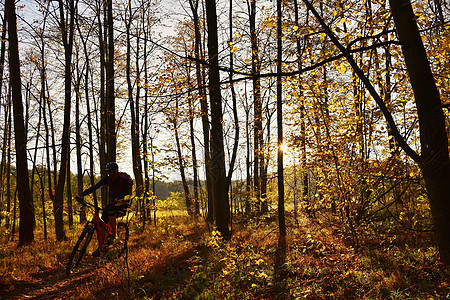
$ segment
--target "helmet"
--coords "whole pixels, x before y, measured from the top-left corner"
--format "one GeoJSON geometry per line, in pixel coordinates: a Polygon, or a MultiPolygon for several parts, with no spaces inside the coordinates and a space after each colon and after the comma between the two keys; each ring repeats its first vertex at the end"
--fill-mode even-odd
{"type": "Polygon", "coordinates": [[[107,163],[106,167],[106,171],[113,170],[118,170],[118,166],[117,163],[113,162],[108,162],[110,163],[107,163]]]}

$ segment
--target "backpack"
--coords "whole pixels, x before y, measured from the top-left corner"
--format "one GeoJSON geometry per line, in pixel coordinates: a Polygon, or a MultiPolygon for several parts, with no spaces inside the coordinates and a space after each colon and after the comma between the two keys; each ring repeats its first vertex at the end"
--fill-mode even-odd
{"type": "MultiPolygon", "coordinates": [[[[128,179],[129,189],[129,195],[131,195],[132,194],[133,180],[130,175],[124,172],[118,172],[118,175],[126,179],[127,181],[128,179]]],[[[122,185],[122,181],[121,180],[120,185],[122,185]]]]}

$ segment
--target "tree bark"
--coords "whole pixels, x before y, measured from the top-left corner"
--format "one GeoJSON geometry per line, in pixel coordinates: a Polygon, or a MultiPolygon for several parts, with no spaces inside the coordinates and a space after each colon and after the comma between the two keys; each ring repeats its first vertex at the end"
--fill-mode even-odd
{"type": "Polygon", "coordinates": [[[107,162],[116,162],[116,138],[115,115],[115,97],[114,74],[114,42],[113,19],[113,11],[112,0],[109,0],[106,2],[107,6],[107,30],[108,44],[106,66],[106,120],[107,130],[106,134],[107,156],[107,162]]]}
{"type": "MultiPolygon", "coordinates": [[[[132,154],[133,171],[135,179],[136,195],[139,199],[142,194],[143,188],[142,166],[141,159],[141,155],[139,138],[140,134],[139,119],[139,93],[140,89],[139,78],[139,60],[136,58],[136,93],[135,102],[133,99],[133,84],[131,78],[131,42],[130,33],[133,17],[131,0],[128,3],[128,9],[129,19],[126,25],[126,40],[127,44],[126,61],[126,77],[128,89],[128,100],[130,108],[131,124],[131,132],[132,154]]],[[[137,46],[136,44],[137,57],[139,57],[139,36],[137,33],[137,46]]],[[[144,199],[142,199],[144,218],[145,221],[145,210],[144,199]]]]}
{"type": "Polygon", "coordinates": [[[184,191],[185,202],[188,214],[191,215],[193,214],[192,205],[192,201],[188,184],[186,179],[184,163],[182,155],[181,146],[179,136],[178,127],[178,123],[176,120],[179,115],[178,108],[178,98],[176,101],[175,115],[174,115],[171,123],[173,124],[174,128],[174,132],[176,143],[177,151],[177,155],[180,172],[183,187],[184,191]]]}
{"type": "MultiPolygon", "coordinates": [[[[229,77],[232,100],[233,113],[234,123],[234,138],[233,143],[234,141],[231,157],[228,175],[227,176],[227,185],[226,189],[229,190],[232,184],[232,177],[234,170],[239,142],[239,121],[238,116],[237,101],[236,92],[233,81],[233,72],[229,72],[229,77]]],[[[233,0],[230,0],[229,17],[229,33],[230,61],[229,66],[230,70],[234,70],[233,49],[233,9],[232,11],[233,5],[233,0]]]]}
{"type": "Polygon", "coordinates": [[[282,5],[281,0],[277,0],[277,126],[278,146],[277,165],[278,177],[277,175],[278,183],[278,208],[279,230],[280,239],[285,239],[286,233],[284,199],[285,195],[284,186],[284,174],[283,151],[281,146],[283,145],[283,125],[282,102],[282,50],[282,5]]]}
{"type": "Polygon", "coordinates": [[[214,205],[217,231],[218,230],[224,238],[230,238],[229,219],[230,213],[229,209],[228,192],[226,184],[225,156],[224,149],[222,100],[221,95],[218,56],[218,45],[217,22],[216,5],[214,0],[206,0],[206,10],[208,33],[209,74],[209,84],[211,115],[211,170],[214,205]]]}
{"type": "Polygon", "coordinates": [[[202,46],[200,27],[200,22],[198,14],[198,8],[199,0],[190,0],[189,2],[193,16],[195,39],[195,46],[194,44],[196,74],[197,84],[199,88],[199,95],[203,134],[204,154],[206,181],[206,186],[208,202],[207,221],[211,222],[214,218],[214,206],[212,190],[211,164],[210,143],[210,135],[209,111],[205,86],[205,78],[202,67],[199,62],[202,58],[202,51],[201,44],[202,46]]]}
{"type": "Polygon", "coordinates": [[[252,57],[252,73],[254,109],[254,122],[253,126],[254,132],[254,162],[253,160],[254,168],[254,172],[253,176],[254,180],[253,184],[254,186],[254,193],[259,205],[262,206],[260,202],[262,200],[261,189],[261,177],[264,169],[263,148],[262,112],[261,89],[260,76],[260,67],[259,54],[258,41],[256,33],[256,0],[249,0],[247,3],[249,14],[250,34],[252,57]]]}
{"type": "Polygon", "coordinates": [[[64,229],[63,212],[64,186],[65,186],[67,167],[67,162],[70,158],[69,152],[70,150],[70,124],[71,102],[71,84],[72,75],[71,68],[73,43],[75,6],[73,0],[69,0],[70,20],[68,31],[66,25],[63,8],[63,4],[62,0],[59,0],[60,22],[60,28],[63,42],[65,57],[65,85],[64,118],[62,139],[60,171],[57,184],[55,190],[54,208],[56,240],[60,241],[66,238],[64,229]]]}
{"type": "Polygon", "coordinates": [[[450,203],[449,199],[450,191],[450,161],[448,147],[448,138],[445,125],[445,119],[442,109],[442,105],[439,93],[435,83],[428,59],[415,18],[410,0],[390,0],[391,10],[399,39],[402,44],[402,49],[415,99],[419,122],[420,132],[421,154],[418,162],[423,174],[427,189],[441,260],[446,263],[450,264],[450,203]]]}
{"type": "Polygon", "coordinates": [[[19,228],[19,245],[31,244],[34,240],[34,228],[33,228],[35,217],[33,212],[29,182],[27,162],[27,141],[24,122],[22,96],[21,87],[20,66],[18,42],[15,8],[15,4],[13,0],[5,0],[5,13],[7,20],[8,28],[10,60],[9,62],[10,70],[11,82],[15,137],[16,157],[17,187],[18,191],[20,215],[19,228]]]}
{"type": "Polygon", "coordinates": [[[277,66],[277,119],[278,152],[277,157],[278,203],[278,216],[279,234],[276,257],[275,258],[275,280],[280,284],[284,284],[281,267],[285,262],[286,256],[286,235],[285,212],[284,167],[283,157],[284,157],[282,145],[283,145],[283,125],[282,102],[282,38],[282,0],[277,0],[277,58],[276,62],[277,66]]]}

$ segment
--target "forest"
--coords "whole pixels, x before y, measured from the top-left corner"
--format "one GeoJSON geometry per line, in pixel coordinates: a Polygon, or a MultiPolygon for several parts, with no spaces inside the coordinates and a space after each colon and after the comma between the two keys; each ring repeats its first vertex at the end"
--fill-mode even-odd
{"type": "Polygon", "coordinates": [[[450,62],[450,3],[445,0],[203,0],[53,0],[0,0],[1,30],[0,67],[0,299],[450,299],[450,158],[449,154],[450,62]],[[88,227],[85,223],[96,216],[93,206],[105,207],[110,200],[106,186],[83,199],[92,206],[75,201],[75,197],[108,175],[106,164],[113,161],[132,178],[131,206],[119,220],[127,225],[125,248],[115,258],[105,252],[99,257],[90,256],[97,244],[96,234],[73,270],[68,265],[88,227]]]}

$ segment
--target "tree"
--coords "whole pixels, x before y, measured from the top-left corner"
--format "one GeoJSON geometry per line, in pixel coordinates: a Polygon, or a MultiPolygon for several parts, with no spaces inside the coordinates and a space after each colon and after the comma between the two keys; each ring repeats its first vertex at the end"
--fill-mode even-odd
{"type": "MultiPolygon", "coordinates": [[[[116,140],[115,107],[115,97],[114,74],[114,59],[115,55],[114,48],[114,28],[113,9],[112,0],[106,1],[107,21],[107,33],[107,43],[108,43],[106,59],[106,97],[105,101],[106,131],[106,150],[108,162],[116,161],[116,140]]],[[[101,200],[106,201],[106,198],[101,200]]]]}
{"type": "Polygon", "coordinates": [[[215,214],[217,230],[221,233],[224,238],[230,238],[229,221],[230,213],[226,178],[224,144],[222,100],[220,86],[220,76],[219,71],[218,48],[217,17],[215,0],[206,0],[206,10],[208,33],[208,51],[209,73],[209,87],[211,114],[211,140],[210,144],[211,150],[211,171],[215,214]]]}
{"type": "Polygon", "coordinates": [[[69,25],[68,27],[65,20],[64,5],[63,0],[59,0],[60,23],[60,27],[64,49],[65,59],[65,75],[64,106],[64,119],[62,139],[61,159],[60,170],[57,184],[55,190],[54,209],[56,238],[60,241],[66,238],[64,229],[63,214],[63,209],[64,189],[66,178],[66,172],[70,172],[67,168],[67,161],[69,160],[70,146],[69,142],[70,136],[70,124],[71,102],[71,98],[72,72],[71,68],[74,33],[75,5],[74,0],[70,0],[68,1],[70,17],[69,25]]]}
{"type": "Polygon", "coordinates": [[[261,89],[261,81],[260,77],[261,69],[261,64],[259,54],[258,39],[256,25],[256,0],[248,0],[247,5],[249,14],[250,32],[252,67],[253,98],[254,114],[254,162],[254,189],[255,195],[258,201],[262,201],[261,208],[261,212],[267,212],[267,202],[265,202],[265,196],[262,192],[262,186],[266,184],[262,182],[264,170],[264,165],[263,124],[262,108],[261,89]]]}
{"type": "Polygon", "coordinates": [[[284,260],[286,241],[285,209],[284,168],[284,164],[283,159],[284,155],[283,150],[283,112],[282,99],[283,95],[282,80],[282,52],[283,54],[282,39],[283,35],[282,30],[282,0],[277,0],[277,134],[278,138],[277,165],[278,195],[278,210],[279,232],[279,245],[278,261],[277,265],[280,266],[284,260]]]}
{"type": "Polygon", "coordinates": [[[18,191],[20,215],[19,228],[19,245],[25,245],[34,241],[34,230],[35,218],[33,210],[29,182],[27,160],[27,141],[24,122],[21,85],[19,52],[16,19],[15,8],[15,4],[13,0],[5,0],[5,14],[8,26],[9,48],[9,54],[10,58],[9,62],[11,78],[15,78],[11,81],[15,136],[16,158],[17,184],[18,191]]]}
{"type": "MultiPolygon", "coordinates": [[[[135,177],[136,187],[136,196],[140,197],[142,195],[143,187],[142,165],[141,158],[140,137],[139,114],[140,83],[139,80],[139,56],[137,55],[136,61],[136,91],[136,96],[134,101],[133,96],[133,85],[131,77],[131,37],[130,39],[132,21],[136,18],[132,10],[132,5],[131,1],[128,1],[128,13],[126,27],[126,77],[128,89],[128,101],[130,106],[131,124],[132,161],[133,165],[133,172],[135,177]]],[[[139,32],[137,35],[137,54],[139,50],[139,32]]],[[[145,217],[145,210],[143,210],[144,214],[145,217]]]]}
{"type": "Polygon", "coordinates": [[[450,203],[447,198],[450,193],[450,162],[448,146],[448,139],[440,95],[435,83],[426,52],[415,20],[416,18],[409,0],[390,0],[391,10],[394,20],[399,40],[402,45],[402,49],[416,103],[420,130],[421,155],[408,153],[419,165],[422,171],[428,192],[430,205],[434,223],[434,227],[438,242],[440,256],[443,262],[450,264],[450,203]]]}
{"type": "Polygon", "coordinates": [[[450,204],[447,199],[450,189],[450,160],[448,150],[448,137],[446,132],[444,115],[440,98],[415,18],[416,19],[409,0],[390,0],[391,10],[394,20],[399,40],[402,46],[402,51],[413,91],[417,110],[417,115],[419,122],[421,151],[420,155],[410,147],[399,131],[391,113],[365,74],[358,65],[350,53],[340,42],[314,8],[309,1],[303,0],[315,16],[328,36],[345,57],[368,90],[380,108],[398,145],[417,163],[421,170],[426,184],[441,260],[446,263],[450,263],[450,204]]]}
{"type": "Polygon", "coordinates": [[[195,36],[194,53],[196,73],[196,78],[198,89],[198,97],[200,101],[200,110],[202,122],[203,136],[204,157],[206,178],[206,185],[208,204],[207,221],[212,221],[214,217],[214,208],[212,188],[211,166],[210,135],[209,110],[205,86],[205,77],[204,72],[205,68],[200,64],[200,60],[203,59],[202,50],[202,40],[200,28],[200,22],[198,10],[199,2],[198,0],[189,0],[190,7],[193,15],[194,34],[195,36]]]}

